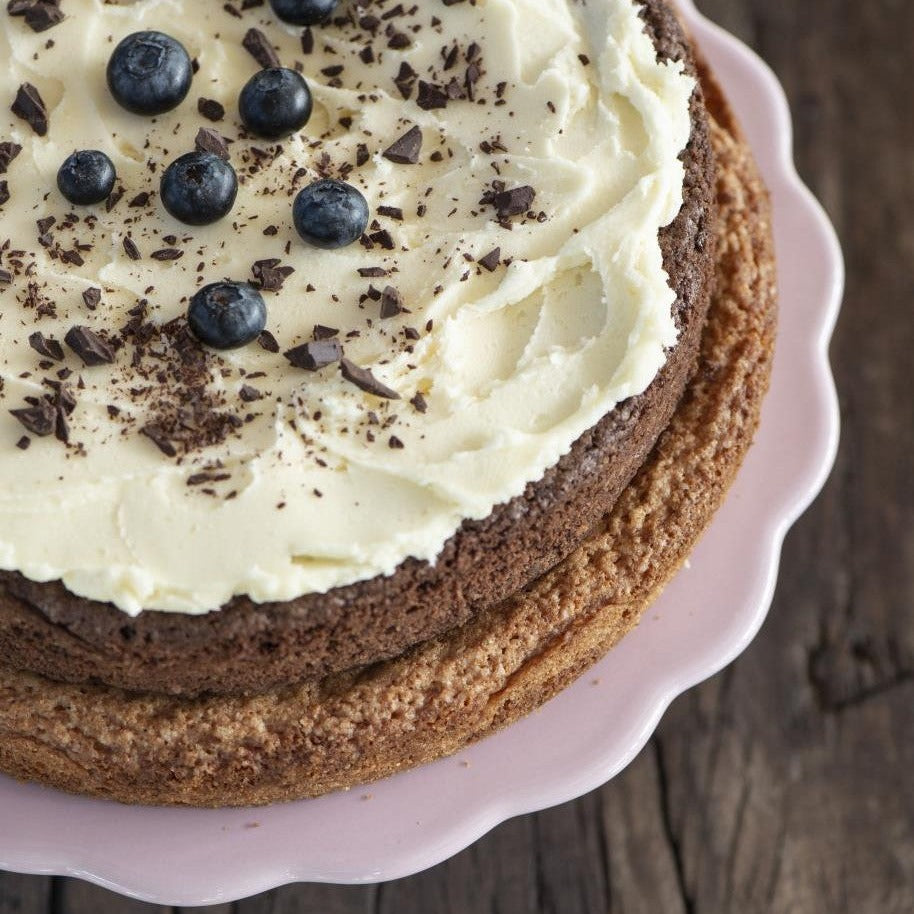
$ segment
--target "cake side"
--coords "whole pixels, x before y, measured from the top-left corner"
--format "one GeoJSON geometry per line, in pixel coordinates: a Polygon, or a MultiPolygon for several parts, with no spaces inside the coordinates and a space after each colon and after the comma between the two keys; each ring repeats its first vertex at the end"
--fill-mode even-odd
{"type": "MultiPolygon", "coordinates": [[[[692,134],[685,156],[684,205],[675,221],[659,233],[664,265],[676,294],[674,313],[680,336],[659,375],[645,393],[626,401],[575,442],[570,452],[522,495],[496,508],[486,520],[465,522],[433,565],[409,559],[392,575],[287,602],[258,604],[240,597],[215,613],[191,618],[148,612],[131,619],[109,605],[75,597],[59,583],[35,583],[14,572],[0,572],[0,657],[6,663],[69,681],[101,681],[132,689],[188,694],[257,691],[396,655],[409,646],[464,623],[483,608],[505,599],[566,556],[591,530],[635,473],[669,418],[692,368],[711,286],[713,207],[713,161],[700,91],[691,104],[692,134]]],[[[688,46],[669,8],[654,0],[644,6],[644,19],[661,58],[683,60],[689,72],[695,72],[688,46]]]]}
{"type": "Polygon", "coordinates": [[[524,592],[455,631],[391,661],[288,690],[247,698],[183,699],[129,695],[112,688],[59,684],[5,667],[0,670],[0,768],[17,776],[128,802],[209,805],[268,803],[363,783],[449,753],[532,710],[573,679],[624,635],[683,561],[722,500],[753,437],[770,374],[776,318],[775,270],[768,198],[749,151],[715,91],[713,139],[720,165],[716,190],[722,213],[714,239],[718,284],[702,341],[698,370],[653,453],[602,524],[577,551],[524,592]]]}

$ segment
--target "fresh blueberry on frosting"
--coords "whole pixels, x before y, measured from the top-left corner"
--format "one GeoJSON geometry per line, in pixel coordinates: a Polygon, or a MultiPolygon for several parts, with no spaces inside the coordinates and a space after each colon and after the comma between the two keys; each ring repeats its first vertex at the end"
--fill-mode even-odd
{"type": "Polygon", "coordinates": [[[312,183],[298,194],[293,205],[293,218],[297,232],[306,242],[319,248],[334,249],[346,246],[359,239],[366,228],[369,218],[368,205],[363,195],[354,187],[344,182],[331,179],[324,179],[312,183]]]}
{"type": "Polygon", "coordinates": [[[109,157],[103,152],[96,150],[85,150],[72,153],[61,166],[57,175],[57,184],[60,191],[67,200],[76,205],[89,205],[102,202],[111,194],[116,178],[115,168],[109,157]]]}
{"type": "Polygon", "coordinates": [[[171,110],[181,103],[189,91],[192,79],[192,62],[185,48],[172,37],[156,31],[144,31],[129,35],[118,44],[111,56],[107,68],[108,87],[116,101],[127,110],[141,115],[157,115],[171,110]]]}
{"type": "Polygon", "coordinates": [[[298,25],[311,25],[319,23],[328,18],[338,4],[339,0],[270,0],[270,4],[277,16],[284,21],[298,25]]]}
{"type": "Polygon", "coordinates": [[[208,152],[197,151],[183,155],[169,165],[162,177],[160,187],[161,199],[165,208],[173,217],[186,224],[193,225],[206,225],[219,220],[231,210],[237,194],[238,184],[236,173],[230,164],[215,154],[208,152]]]}
{"type": "Polygon", "coordinates": [[[259,136],[272,139],[284,137],[302,128],[309,120],[312,110],[312,96],[305,79],[296,71],[280,67],[271,67],[260,71],[249,80],[242,90],[239,101],[239,111],[243,122],[249,131],[259,136]]]}
{"type": "Polygon", "coordinates": [[[252,342],[264,331],[266,324],[266,307],[262,296],[248,284],[223,281],[204,286],[192,298],[189,305],[187,317],[190,330],[204,344],[220,350],[237,348],[252,342]]]}

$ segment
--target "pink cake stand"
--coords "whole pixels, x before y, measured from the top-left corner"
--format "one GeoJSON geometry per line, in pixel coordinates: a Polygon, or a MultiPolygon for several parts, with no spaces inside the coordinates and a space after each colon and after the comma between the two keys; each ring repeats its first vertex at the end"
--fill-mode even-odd
{"type": "Polygon", "coordinates": [[[570,800],[601,785],[627,765],[644,745],[672,698],[726,666],[748,645],[764,619],[772,597],[783,536],[821,488],[834,460],[840,420],[826,351],[842,293],[843,267],[837,239],[823,212],[797,176],[792,162],[790,114],[781,88],[768,68],[739,42],[700,16],[689,0],[679,0],[685,19],[718,75],[742,121],[773,196],[781,291],[781,323],[771,387],[756,441],[727,500],[693,554],[689,566],[677,576],[634,633],[577,682],[535,714],[458,755],[358,790],[265,809],[211,811],[130,807],[67,795],[0,777],[0,870],[77,876],[137,898],[166,905],[200,905],[234,900],[293,881],[374,882],[411,874],[445,860],[506,819],[570,800]]]}

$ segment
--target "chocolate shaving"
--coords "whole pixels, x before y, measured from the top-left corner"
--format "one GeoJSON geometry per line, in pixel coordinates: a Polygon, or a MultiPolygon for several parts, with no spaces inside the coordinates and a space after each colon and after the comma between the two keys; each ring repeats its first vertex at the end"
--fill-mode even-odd
{"type": "Polygon", "coordinates": [[[4,269],[0,268],[0,284],[11,284],[13,279],[12,274],[8,271],[4,269]]]}
{"type": "Polygon", "coordinates": [[[47,108],[37,89],[29,83],[24,83],[19,88],[11,110],[16,115],[26,121],[37,135],[43,136],[47,134],[49,122],[47,108]]]}
{"type": "Polygon", "coordinates": [[[65,342],[77,354],[86,366],[94,366],[113,363],[115,358],[113,349],[108,343],[87,327],[81,326],[74,326],[66,333],[65,342]]]}
{"type": "Polygon", "coordinates": [[[393,250],[395,246],[393,239],[389,232],[385,228],[371,233],[368,236],[372,242],[379,245],[386,250],[393,250]]]}
{"type": "Polygon", "coordinates": [[[272,68],[281,66],[278,55],[263,32],[255,28],[251,28],[245,35],[242,42],[243,46],[259,64],[263,68],[272,68]]]}
{"type": "Polygon", "coordinates": [[[285,358],[295,367],[310,371],[316,371],[340,360],[343,352],[342,346],[338,340],[333,338],[310,341],[293,348],[284,353],[285,358]]]}
{"type": "Polygon", "coordinates": [[[269,330],[264,330],[258,337],[258,344],[266,351],[274,354],[279,353],[280,347],[278,342],[273,334],[269,330]]]}
{"type": "Polygon", "coordinates": [[[20,153],[22,149],[21,145],[11,142],[0,142],[0,174],[6,173],[9,165],[20,153]]]}
{"type": "Polygon", "coordinates": [[[402,299],[398,290],[391,285],[386,286],[381,295],[380,317],[383,319],[388,319],[396,316],[403,312],[403,306],[402,299]]]}
{"type": "Polygon", "coordinates": [[[82,296],[85,304],[89,310],[95,310],[100,302],[101,298],[101,291],[99,288],[91,287],[83,291],[82,296]]]}
{"type": "Polygon", "coordinates": [[[446,91],[439,86],[420,80],[418,83],[417,105],[424,110],[440,109],[446,107],[448,100],[448,95],[446,91]]]}
{"type": "Polygon", "coordinates": [[[204,98],[201,97],[198,101],[198,112],[207,119],[213,122],[221,121],[225,115],[225,109],[223,105],[216,100],[204,98]]]}
{"type": "Polygon", "coordinates": [[[225,161],[229,160],[230,154],[227,140],[216,131],[210,128],[200,128],[195,138],[195,147],[198,152],[207,152],[215,155],[225,161]]]}
{"type": "Polygon", "coordinates": [[[147,205],[151,196],[149,192],[143,192],[139,193],[129,201],[128,206],[132,208],[141,208],[147,205]]]}
{"type": "Polygon", "coordinates": [[[370,370],[360,367],[346,358],[342,358],[340,362],[340,371],[345,379],[367,393],[386,399],[400,399],[400,395],[395,391],[385,385],[375,377],[370,370]]]}
{"type": "Polygon", "coordinates": [[[59,6],[59,0],[12,0],[8,5],[8,13],[12,16],[23,16],[27,25],[36,33],[43,32],[60,23],[65,17],[59,6]]]}
{"type": "Polygon", "coordinates": [[[306,27],[303,31],[301,37],[301,44],[302,52],[307,55],[312,53],[314,48],[314,39],[312,31],[310,27],[306,27]]]}
{"type": "Polygon", "coordinates": [[[174,261],[179,259],[184,256],[184,252],[181,250],[173,248],[166,248],[155,251],[151,255],[152,258],[158,261],[174,261]]]}
{"type": "Polygon", "coordinates": [[[165,432],[159,425],[152,423],[144,426],[139,430],[140,433],[151,440],[159,449],[164,454],[169,457],[173,457],[177,456],[177,451],[174,445],[165,432]]]}
{"type": "Polygon", "coordinates": [[[358,271],[359,276],[366,278],[380,278],[388,275],[388,271],[386,269],[379,267],[367,267],[365,268],[358,268],[357,273],[358,271]]]}
{"type": "Polygon", "coordinates": [[[411,399],[410,402],[419,413],[426,413],[427,409],[427,402],[421,392],[417,392],[411,399]]]}
{"type": "Polygon", "coordinates": [[[35,405],[25,408],[10,410],[11,414],[30,432],[39,437],[46,437],[54,432],[57,424],[57,410],[50,400],[44,398],[35,405]]]}
{"type": "Polygon", "coordinates": [[[397,76],[393,80],[398,89],[405,100],[410,98],[418,73],[405,61],[401,63],[397,76]]]}
{"type": "Polygon", "coordinates": [[[44,357],[57,361],[63,361],[65,356],[60,342],[52,338],[46,338],[41,331],[36,331],[29,336],[29,343],[32,349],[44,357]]]}
{"type": "Polygon", "coordinates": [[[24,451],[29,448],[31,443],[31,439],[27,436],[23,436],[16,442],[16,447],[24,451]]]}
{"type": "Polygon", "coordinates": [[[402,208],[382,205],[377,207],[377,211],[378,215],[384,216],[402,221],[403,217],[403,213],[402,208]]]}
{"type": "Polygon", "coordinates": [[[133,240],[126,235],[123,240],[123,247],[127,255],[130,259],[135,261],[140,259],[141,257],[139,250],[133,240]]]}
{"type": "Polygon", "coordinates": [[[1,206],[10,200],[10,194],[8,186],[8,183],[5,179],[0,182],[0,206],[1,206]]]}
{"type": "Polygon", "coordinates": [[[323,340],[335,337],[339,334],[339,329],[330,327],[323,325],[317,324],[313,326],[312,335],[314,340],[323,340]]]}
{"type": "Polygon", "coordinates": [[[382,154],[387,159],[399,164],[417,164],[423,140],[422,133],[418,126],[414,126],[386,149],[382,154]]]}
{"type": "Polygon", "coordinates": [[[281,260],[274,258],[257,261],[252,265],[251,271],[256,281],[255,285],[262,290],[275,292],[281,289],[286,278],[294,272],[294,268],[290,266],[279,266],[281,260]]]}
{"type": "Polygon", "coordinates": [[[530,186],[521,186],[496,193],[491,201],[497,212],[499,218],[505,218],[527,212],[535,197],[535,190],[530,186]]]}
{"type": "Polygon", "coordinates": [[[497,267],[500,261],[501,252],[499,246],[482,257],[477,259],[477,263],[490,272],[493,272],[497,267]]]}
{"type": "Polygon", "coordinates": [[[247,403],[254,402],[263,398],[263,394],[255,388],[246,384],[240,388],[239,393],[241,400],[247,403]]]}

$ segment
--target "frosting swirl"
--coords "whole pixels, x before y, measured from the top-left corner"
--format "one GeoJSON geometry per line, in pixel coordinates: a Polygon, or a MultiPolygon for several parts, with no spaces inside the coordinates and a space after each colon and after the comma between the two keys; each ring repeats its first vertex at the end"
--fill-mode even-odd
{"type": "Polygon", "coordinates": [[[392,572],[408,556],[432,561],[465,518],[482,518],[537,479],[615,404],[646,389],[677,338],[657,234],[681,206],[692,81],[678,64],[659,62],[632,0],[491,0],[421,4],[412,12],[379,0],[304,34],[276,22],[265,5],[233,16],[221,4],[168,0],[113,4],[95,0],[66,0],[64,21],[40,35],[11,19],[0,34],[2,97],[12,99],[23,82],[36,86],[49,111],[49,131],[40,137],[6,107],[0,114],[0,137],[24,147],[6,169],[11,199],[0,207],[0,266],[11,274],[0,290],[0,566],[38,580],[61,579],[72,592],[136,613],[146,608],[192,613],[214,610],[235,594],[281,601],[392,572]],[[189,96],[180,108],[151,120],[127,114],[110,99],[103,77],[113,45],[139,28],[165,30],[183,43],[199,66],[189,96]],[[241,184],[233,213],[213,226],[191,229],[168,216],[157,199],[159,177],[170,161],[192,148],[201,125],[225,137],[241,184]],[[245,46],[251,28],[261,30],[284,66],[300,65],[315,98],[312,119],[300,133],[277,144],[246,137],[237,114],[237,94],[258,65],[245,46]],[[182,314],[197,287],[224,278],[261,281],[274,340],[218,355],[188,341],[182,314]],[[329,252],[303,246],[291,223],[293,194],[319,176],[343,178],[366,195],[374,220],[363,243],[329,252]],[[114,160],[124,192],[114,206],[72,211],[53,186],[56,170],[70,151],[98,147],[114,160]],[[10,411],[62,392],[76,402],[66,417],[66,441],[31,436],[10,411]],[[28,341],[35,332],[61,343],[73,326],[88,327],[114,349],[114,362],[85,367],[68,346],[59,360],[28,341]],[[350,370],[335,363],[310,373],[282,354],[328,333],[336,330],[350,370]],[[399,397],[379,396],[352,378],[360,368],[399,397]]]}

